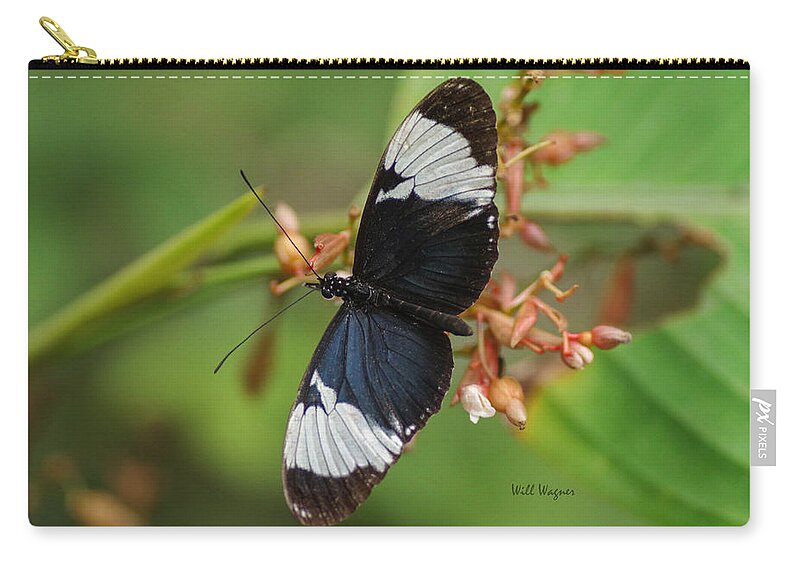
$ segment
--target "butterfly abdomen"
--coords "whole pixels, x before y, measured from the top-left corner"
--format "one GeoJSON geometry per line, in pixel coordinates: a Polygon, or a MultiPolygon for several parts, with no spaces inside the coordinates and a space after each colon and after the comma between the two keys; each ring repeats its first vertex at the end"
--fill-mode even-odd
{"type": "Polygon", "coordinates": [[[403,314],[432,327],[438,329],[460,336],[471,336],[473,332],[469,325],[457,316],[438,311],[412,303],[387,295],[383,305],[399,313],[403,314]]]}
{"type": "Polygon", "coordinates": [[[371,285],[355,277],[340,277],[332,275],[326,275],[326,279],[337,282],[327,287],[338,296],[356,305],[370,305],[381,308],[386,308],[409,317],[437,329],[445,331],[460,336],[471,336],[473,332],[469,325],[457,316],[439,311],[403,300],[377,287],[371,285]]]}

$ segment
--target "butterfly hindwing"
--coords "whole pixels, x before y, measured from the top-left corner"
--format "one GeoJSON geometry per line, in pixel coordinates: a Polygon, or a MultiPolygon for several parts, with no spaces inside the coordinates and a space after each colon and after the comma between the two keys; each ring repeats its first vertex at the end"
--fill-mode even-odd
{"type": "Polygon", "coordinates": [[[355,249],[354,275],[407,301],[446,313],[457,314],[469,307],[485,287],[497,257],[498,213],[494,204],[497,142],[496,119],[489,97],[476,82],[462,77],[447,81],[434,90],[415,107],[396,131],[381,158],[364,211],[355,249]]]}
{"type": "Polygon", "coordinates": [[[439,408],[449,385],[453,364],[450,342],[443,332],[411,321],[406,317],[372,307],[357,308],[346,303],[339,310],[328,327],[312,358],[301,383],[296,401],[289,416],[284,449],[283,478],[287,503],[297,519],[306,524],[333,524],[345,518],[364,500],[401,453],[402,447],[439,408]]]}

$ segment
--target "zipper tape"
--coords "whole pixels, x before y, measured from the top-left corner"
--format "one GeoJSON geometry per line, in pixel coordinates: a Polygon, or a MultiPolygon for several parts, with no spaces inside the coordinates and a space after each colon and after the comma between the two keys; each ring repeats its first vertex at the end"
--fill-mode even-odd
{"type": "Polygon", "coordinates": [[[121,58],[117,59],[100,59],[94,64],[77,62],[70,60],[44,59],[31,60],[28,70],[47,69],[166,69],[382,69],[459,70],[491,69],[506,70],[534,69],[555,70],[665,70],[750,70],[750,64],[743,59],[723,58],[679,58],[657,59],[615,58],[554,59],[476,58],[454,59],[416,59],[360,58],[310,59],[271,58],[186,59],[167,58],[121,58]]]}

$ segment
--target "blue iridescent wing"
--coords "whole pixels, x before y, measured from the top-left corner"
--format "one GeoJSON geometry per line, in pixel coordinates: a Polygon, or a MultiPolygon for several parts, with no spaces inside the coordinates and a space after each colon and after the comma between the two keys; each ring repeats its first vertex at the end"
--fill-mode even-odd
{"type": "Polygon", "coordinates": [[[284,450],[283,478],[286,501],[296,518],[304,524],[335,524],[351,514],[366,498],[401,453],[403,445],[436,413],[449,386],[453,363],[450,341],[443,332],[411,321],[407,317],[370,307],[358,308],[345,304],[339,310],[328,327],[307,368],[288,422],[284,450]]]}

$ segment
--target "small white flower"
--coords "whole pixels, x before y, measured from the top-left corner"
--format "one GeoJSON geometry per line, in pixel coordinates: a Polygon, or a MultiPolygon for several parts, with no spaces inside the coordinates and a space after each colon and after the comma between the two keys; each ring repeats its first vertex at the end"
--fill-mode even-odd
{"type": "Polygon", "coordinates": [[[496,410],[492,406],[488,398],[484,394],[479,385],[475,384],[470,384],[463,388],[460,398],[463,408],[469,413],[470,419],[473,423],[477,423],[480,418],[485,418],[494,417],[496,410]]]}
{"type": "Polygon", "coordinates": [[[562,358],[563,362],[572,368],[577,369],[582,369],[593,361],[593,352],[587,347],[577,342],[570,342],[570,356],[565,356],[562,352],[562,358]]]}

